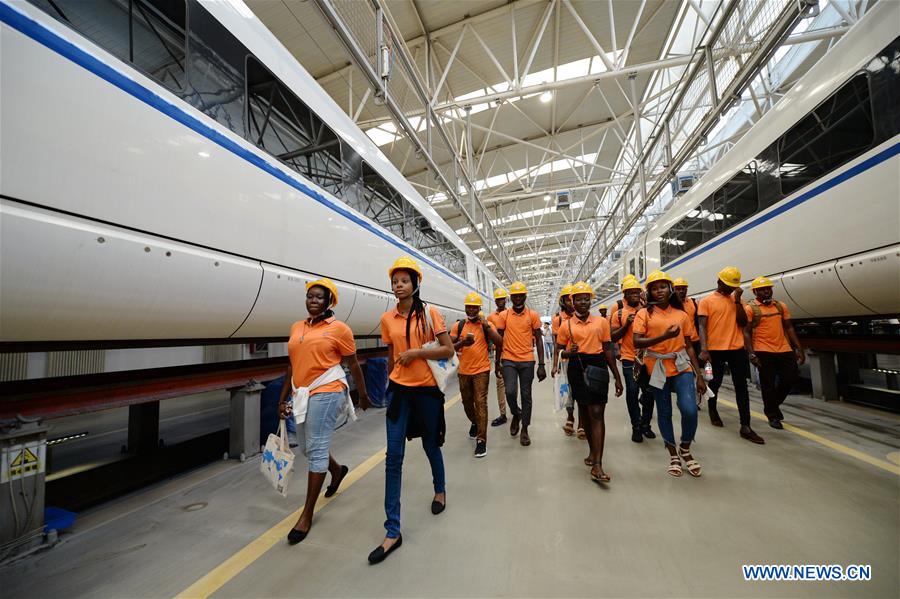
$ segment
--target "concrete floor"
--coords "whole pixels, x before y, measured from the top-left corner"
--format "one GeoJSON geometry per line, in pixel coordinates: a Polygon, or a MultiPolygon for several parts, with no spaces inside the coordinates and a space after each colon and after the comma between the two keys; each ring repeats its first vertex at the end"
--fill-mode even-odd
{"type": "MultiPolygon", "coordinates": [[[[702,479],[668,477],[666,455],[660,441],[632,444],[623,399],[613,399],[607,409],[608,434],[604,467],[614,480],[603,488],[589,480],[584,443],[561,433],[562,416],[550,410],[551,384],[535,384],[536,399],[531,448],[521,448],[505,427],[489,430],[488,457],[474,460],[462,407],[457,403],[447,411],[448,436],[444,451],[448,482],[448,510],[436,517],[429,512],[432,491],[427,461],[417,442],[408,445],[403,494],[403,546],[380,566],[368,566],[365,556],[383,539],[383,461],[353,483],[317,514],[309,538],[298,546],[288,547],[279,530],[270,550],[231,569],[233,576],[213,593],[222,597],[388,597],[600,597],[846,596],[891,598],[900,595],[900,476],[790,431],[774,431],[760,421],[753,424],[768,443],[757,447],[737,437],[737,411],[722,407],[726,429],[711,428],[704,410],[694,454],[705,467],[702,479]],[[744,582],[741,564],[871,564],[871,582],[744,582]]],[[[4,597],[174,597],[284,519],[303,504],[305,463],[298,455],[297,480],[286,500],[271,491],[258,473],[258,461],[218,463],[85,514],[60,546],[0,570],[4,597]]],[[[900,420],[895,416],[849,406],[791,397],[786,421],[886,464],[898,451],[900,420]]],[[[334,453],[352,468],[384,450],[383,410],[374,411],[336,433],[334,453]]],[[[491,413],[497,415],[492,384],[491,413]]]]}

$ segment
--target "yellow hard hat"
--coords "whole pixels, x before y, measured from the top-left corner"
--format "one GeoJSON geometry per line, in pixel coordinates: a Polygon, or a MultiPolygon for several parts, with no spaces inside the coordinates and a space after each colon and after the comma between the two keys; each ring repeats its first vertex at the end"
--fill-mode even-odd
{"type": "Polygon", "coordinates": [[[308,292],[310,288],[314,286],[318,286],[326,288],[330,292],[331,298],[331,307],[337,306],[338,302],[338,291],[336,286],[330,279],[324,278],[315,280],[306,283],[306,289],[308,292]]]}
{"type": "Polygon", "coordinates": [[[527,289],[524,283],[520,282],[521,281],[516,281],[510,286],[509,291],[509,295],[518,294],[527,294],[527,289]]]}
{"type": "Polygon", "coordinates": [[[751,285],[751,289],[756,289],[760,288],[773,287],[774,285],[771,280],[764,276],[760,276],[753,280],[751,285]]]}
{"type": "Polygon", "coordinates": [[[416,261],[407,256],[402,256],[395,261],[389,270],[389,277],[392,277],[395,271],[403,269],[412,271],[418,274],[420,284],[423,278],[422,272],[416,261]]]}
{"type": "Polygon", "coordinates": [[[637,278],[632,275],[628,275],[622,280],[621,287],[623,292],[630,289],[641,289],[641,286],[637,278]]]}
{"type": "Polygon", "coordinates": [[[672,284],[672,279],[664,272],[659,270],[655,270],[650,273],[647,278],[646,284],[647,288],[653,283],[657,281],[666,281],[672,284]]]}
{"type": "Polygon", "coordinates": [[[718,279],[725,283],[727,285],[734,288],[739,287],[741,283],[741,274],[739,268],[732,266],[727,266],[719,271],[717,275],[718,279]]]}
{"type": "Polygon", "coordinates": [[[567,284],[562,287],[562,288],[560,292],[560,297],[567,296],[571,296],[572,294],[572,290],[573,286],[571,284],[567,284]]]}
{"type": "Polygon", "coordinates": [[[598,310],[601,310],[608,309],[608,306],[605,304],[600,304],[598,308],[598,310]]]}
{"type": "Polygon", "coordinates": [[[506,290],[502,288],[498,288],[494,290],[494,294],[493,295],[494,299],[499,299],[508,297],[508,294],[506,290]]]}
{"type": "Polygon", "coordinates": [[[580,294],[589,294],[592,296],[594,295],[593,288],[585,282],[576,282],[572,287],[572,296],[580,294]]]}
{"type": "Polygon", "coordinates": [[[683,278],[679,277],[674,280],[673,285],[675,287],[689,287],[688,282],[683,278]]]}
{"type": "Polygon", "coordinates": [[[477,292],[471,292],[466,295],[464,302],[464,306],[483,306],[483,301],[481,297],[477,292]]]}

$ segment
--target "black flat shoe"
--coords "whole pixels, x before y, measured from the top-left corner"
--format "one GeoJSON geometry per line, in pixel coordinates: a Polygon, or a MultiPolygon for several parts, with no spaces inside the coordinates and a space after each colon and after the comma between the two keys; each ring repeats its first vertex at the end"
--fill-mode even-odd
{"type": "Polygon", "coordinates": [[[655,433],[652,430],[649,426],[645,428],[644,428],[642,432],[643,436],[648,439],[655,439],[656,437],[655,433]]]}
{"type": "Polygon", "coordinates": [[[504,414],[503,416],[499,416],[492,421],[491,424],[492,427],[500,426],[506,423],[507,422],[507,418],[504,414]]]}
{"type": "Polygon", "coordinates": [[[769,426],[775,429],[779,429],[780,430],[784,428],[780,420],[774,419],[773,420],[769,420],[769,426]]]}
{"type": "Polygon", "coordinates": [[[324,495],[326,498],[331,497],[337,492],[342,482],[348,473],[350,469],[345,465],[341,465],[341,475],[337,482],[332,482],[326,489],[324,495]]]}
{"type": "Polygon", "coordinates": [[[437,515],[441,513],[445,510],[445,504],[437,501],[433,499],[431,506],[431,511],[433,515],[437,515]]]}
{"type": "Polygon", "coordinates": [[[288,542],[291,546],[299,543],[305,539],[309,531],[303,532],[296,529],[291,529],[287,537],[288,542]]]}
{"type": "Polygon", "coordinates": [[[402,542],[402,535],[400,535],[392,546],[386,550],[381,546],[379,546],[369,554],[368,558],[369,564],[376,564],[382,562],[388,555],[401,546],[402,542]]]}

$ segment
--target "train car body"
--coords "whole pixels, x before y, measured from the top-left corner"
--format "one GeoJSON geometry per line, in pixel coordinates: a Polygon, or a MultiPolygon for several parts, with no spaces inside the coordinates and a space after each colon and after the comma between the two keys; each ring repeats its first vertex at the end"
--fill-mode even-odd
{"type": "Polygon", "coordinates": [[[648,272],[659,268],[690,281],[690,295],[702,295],[716,289],[716,273],[725,265],[738,265],[745,279],[745,288],[755,276],[766,275],[774,281],[776,296],[787,303],[796,319],[820,319],[900,314],[900,109],[900,40],[896,24],[900,21],[900,3],[880,2],[780,99],[714,166],[661,216],[616,263],[605,284],[605,303],[617,300],[622,294],[611,291],[628,272],[644,278],[648,272]]]}
{"type": "MultiPolygon", "coordinates": [[[[0,1],[0,45],[2,141],[0,171],[0,340],[3,344],[79,341],[242,339],[284,337],[291,323],[304,315],[305,282],[324,275],[335,280],[341,293],[336,315],[348,322],[358,337],[376,334],[380,315],[394,303],[386,269],[400,255],[413,255],[424,269],[422,297],[451,316],[461,314],[462,297],[474,289],[486,295],[496,283],[485,267],[349,118],[241,2],[184,2],[184,52],[161,35],[159,47],[141,50],[136,34],[125,60],[112,39],[100,45],[36,6],[43,1],[13,2],[0,1]],[[288,135],[285,125],[258,128],[259,96],[252,96],[254,84],[280,90],[287,102],[269,112],[305,109],[330,139],[328,153],[312,142],[287,158],[263,147],[266,139],[288,135]],[[445,243],[456,261],[453,269],[371,218],[347,199],[351,193],[371,193],[374,185],[415,214],[414,225],[445,243]],[[230,61],[245,64],[241,86],[225,81],[241,75],[240,70],[210,75],[220,56],[210,51],[212,35],[237,40],[247,55],[230,61]],[[294,168],[298,156],[332,161],[321,169],[338,169],[337,193],[326,177],[313,181],[294,168]],[[185,73],[150,76],[136,63],[153,57],[151,50],[168,52],[185,73]],[[347,156],[355,157],[355,179],[347,179],[347,156]]],[[[177,31],[179,17],[149,10],[180,3],[146,1],[139,3],[152,30],[177,31]]],[[[54,7],[77,12],[86,5],[59,1],[54,7]]]]}

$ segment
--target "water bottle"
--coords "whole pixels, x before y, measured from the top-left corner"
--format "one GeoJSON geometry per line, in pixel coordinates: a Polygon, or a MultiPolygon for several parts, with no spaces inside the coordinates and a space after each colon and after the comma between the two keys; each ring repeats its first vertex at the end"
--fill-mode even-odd
{"type": "Polygon", "coordinates": [[[704,369],[704,380],[709,381],[713,379],[713,370],[711,364],[712,363],[707,362],[704,369]]]}

